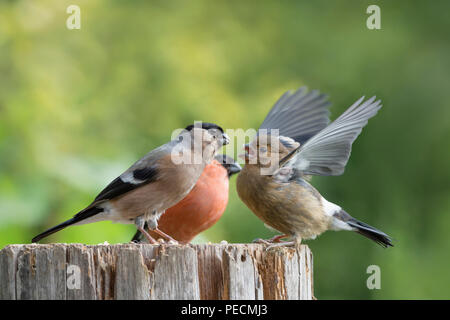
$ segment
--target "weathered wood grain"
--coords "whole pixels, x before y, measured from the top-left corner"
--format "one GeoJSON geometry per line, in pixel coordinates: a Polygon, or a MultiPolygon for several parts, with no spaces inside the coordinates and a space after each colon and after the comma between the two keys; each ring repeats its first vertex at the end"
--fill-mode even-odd
{"type": "Polygon", "coordinates": [[[202,245],[197,245],[198,263],[198,272],[200,291],[200,300],[219,300],[223,299],[223,282],[222,259],[223,246],[219,245],[211,245],[206,244],[202,245]]]}
{"type": "Polygon", "coordinates": [[[266,246],[259,244],[212,244],[190,245],[156,245],[127,243],[129,244],[85,246],[81,244],[19,245],[10,245],[0,251],[0,299],[6,300],[41,299],[80,300],[141,299],[145,300],[160,299],[247,299],[251,300],[272,299],[313,299],[312,253],[307,246],[303,245],[298,248],[289,248],[277,247],[266,250],[266,246]]]}
{"type": "Polygon", "coordinates": [[[66,294],[68,300],[93,300],[98,298],[95,278],[94,261],[93,253],[95,248],[91,246],[86,246],[79,244],[74,244],[72,245],[68,245],[67,250],[67,271],[73,271],[67,279],[66,294]],[[77,270],[76,268],[79,268],[81,278],[80,282],[80,286],[76,286],[77,270]],[[70,268],[75,267],[75,270],[70,268]]]}
{"type": "Polygon", "coordinates": [[[257,266],[250,252],[248,247],[242,246],[228,246],[223,252],[223,283],[224,281],[223,295],[224,299],[231,300],[254,300],[262,295],[257,294],[257,290],[260,286],[260,280],[258,272],[256,272],[257,266]]]}
{"type": "Polygon", "coordinates": [[[159,255],[156,260],[152,288],[152,299],[174,299],[178,300],[195,299],[200,299],[199,281],[197,255],[195,249],[189,246],[179,247],[181,246],[168,246],[162,248],[159,255]]]}
{"type": "Polygon", "coordinates": [[[128,299],[133,300],[146,300],[150,299],[150,275],[144,262],[143,257],[138,248],[129,247],[131,248],[125,248],[117,253],[116,270],[114,285],[115,299],[122,300],[128,299]]]}
{"type": "Polygon", "coordinates": [[[12,245],[7,247],[0,251],[0,300],[16,300],[16,278],[17,262],[17,253],[21,247],[12,245]]]}

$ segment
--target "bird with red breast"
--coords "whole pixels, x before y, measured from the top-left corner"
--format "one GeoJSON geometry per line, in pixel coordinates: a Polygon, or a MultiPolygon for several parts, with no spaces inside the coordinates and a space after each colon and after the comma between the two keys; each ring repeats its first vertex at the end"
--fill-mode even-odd
{"type": "MultiPolygon", "coordinates": [[[[188,195],[175,205],[167,210],[161,217],[158,222],[159,229],[181,243],[190,243],[197,235],[213,226],[222,216],[228,204],[229,188],[229,180],[231,176],[240,172],[242,168],[233,158],[219,153],[212,162],[205,167],[200,177],[194,187],[188,195]]],[[[142,237],[141,232],[137,231],[132,241],[136,242],[140,242],[142,237]]],[[[161,236],[150,230],[149,233],[156,239],[164,240],[161,236]]]]}
{"type": "Polygon", "coordinates": [[[95,198],[91,204],[71,218],[41,233],[33,238],[31,242],[37,242],[44,238],[69,226],[108,220],[125,224],[135,224],[137,229],[141,231],[150,243],[157,243],[143,228],[145,224],[156,233],[169,240],[174,241],[168,235],[158,229],[158,220],[164,212],[185,197],[192,189],[203,172],[204,168],[213,161],[220,147],[229,143],[229,138],[221,127],[213,123],[197,122],[188,126],[177,136],[167,143],[152,150],[134,164],[104,188],[95,198]]]}

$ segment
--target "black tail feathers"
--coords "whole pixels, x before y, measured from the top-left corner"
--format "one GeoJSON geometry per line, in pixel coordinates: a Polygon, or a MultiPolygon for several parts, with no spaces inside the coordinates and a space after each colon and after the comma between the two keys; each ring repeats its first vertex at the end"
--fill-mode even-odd
{"type": "Polygon", "coordinates": [[[103,211],[103,208],[92,207],[84,210],[75,215],[74,217],[45,231],[38,235],[33,238],[32,241],[34,243],[39,241],[44,238],[65,228],[92,216],[98,213],[103,211]]]}
{"type": "MultiPolygon", "coordinates": [[[[137,243],[141,243],[143,239],[143,235],[138,229],[131,240],[131,242],[137,243]]],[[[148,226],[146,221],[144,225],[144,230],[148,229],[148,226]]]]}
{"type": "Polygon", "coordinates": [[[352,227],[356,229],[355,231],[360,234],[374,241],[380,245],[385,248],[394,246],[392,242],[392,240],[388,235],[381,231],[369,225],[357,220],[357,219],[352,218],[347,221],[346,222],[352,227]]]}
{"type": "Polygon", "coordinates": [[[73,218],[72,218],[47,230],[36,236],[32,239],[33,244],[34,243],[37,242],[46,237],[71,225],[75,223],[73,220],[75,219],[73,218]]]}

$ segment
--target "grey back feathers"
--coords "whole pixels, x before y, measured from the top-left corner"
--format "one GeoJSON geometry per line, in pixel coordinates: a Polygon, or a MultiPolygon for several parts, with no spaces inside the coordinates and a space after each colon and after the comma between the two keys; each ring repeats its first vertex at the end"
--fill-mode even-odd
{"type": "Polygon", "coordinates": [[[148,183],[155,182],[158,178],[158,166],[157,161],[166,155],[169,155],[173,147],[177,143],[174,140],[160,146],[149,152],[142,158],[137,161],[128,169],[113,181],[95,197],[94,203],[104,200],[109,200],[115,198],[131,191],[148,183]]]}
{"type": "Polygon", "coordinates": [[[316,90],[308,92],[306,87],[302,87],[294,92],[288,91],[277,101],[268,114],[261,125],[259,129],[267,129],[269,134],[271,129],[279,129],[279,135],[289,137],[302,144],[303,144],[310,138],[327,126],[329,122],[329,113],[328,108],[330,104],[326,95],[320,93],[316,90]]]}
{"type": "Polygon", "coordinates": [[[291,166],[301,171],[305,174],[318,175],[339,175],[343,173],[351,152],[351,145],[360,133],[362,129],[367,123],[369,118],[373,117],[381,107],[380,100],[376,101],[374,96],[363,103],[364,97],[362,97],[350,107],[339,117],[333,122],[310,139],[293,153],[289,156],[289,160],[285,161],[283,166],[291,166]]]}

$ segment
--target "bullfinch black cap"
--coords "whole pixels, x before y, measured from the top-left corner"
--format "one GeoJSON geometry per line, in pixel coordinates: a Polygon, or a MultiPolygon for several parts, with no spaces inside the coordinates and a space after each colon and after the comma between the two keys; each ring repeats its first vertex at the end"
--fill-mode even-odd
{"type": "MultiPolygon", "coordinates": [[[[217,129],[224,133],[224,130],[219,126],[213,123],[203,122],[201,122],[202,128],[203,129],[207,130],[212,129],[217,129]]],[[[186,126],[185,130],[190,131],[196,126],[193,124],[186,126]]]]}

